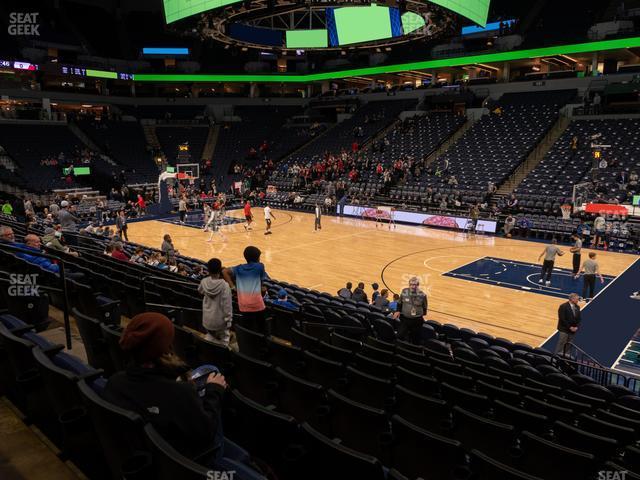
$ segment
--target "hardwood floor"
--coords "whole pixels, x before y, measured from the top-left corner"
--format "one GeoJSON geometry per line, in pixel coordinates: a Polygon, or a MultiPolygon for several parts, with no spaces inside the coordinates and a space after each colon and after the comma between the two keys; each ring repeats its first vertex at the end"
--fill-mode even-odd
{"type": "MultiPolygon", "coordinates": [[[[210,244],[206,242],[209,234],[194,228],[157,221],[129,223],[129,240],[159,249],[164,234],[169,233],[181,254],[204,260],[214,257],[220,258],[226,267],[245,262],[241,253],[246,246],[255,245],[263,251],[262,260],[270,277],[333,294],[348,281],[366,283],[368,293],[374,281],[398,293],[413,275],[418,276],[429,297],[428,318],[539,346],[556,329],[558,306],[563,299],[448,277],[441,274],[485,256],[535,263],[544,246],[540,243],[480,235],[468,236],[457,232],[399,225],[390,231],[386,226],[377,228],[373,222],[352,218],[323,217],[323,230],[314,233],[312,214],[274,210],[273,235],[265,235],[261,208],[254,208],[255,229],[247,232],[240,223],[223,227],[227,242],[216,236],[210,244]]],[[[598,252],[603,274],[618,275],[635,260],[636,256],[610,252],[598,252]]],[[[571,268],[571,255],[566,255],[555,262],[558,267],[571,268]]],[[[242,217],[242,210],[229,212],[229,216],[242,217]]]]}

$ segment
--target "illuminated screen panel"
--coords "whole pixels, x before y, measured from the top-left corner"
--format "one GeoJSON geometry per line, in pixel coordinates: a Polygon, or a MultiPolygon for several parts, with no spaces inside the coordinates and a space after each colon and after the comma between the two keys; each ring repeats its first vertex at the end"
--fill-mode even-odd
{"type": "Polygon", "coordinates": [[[71,168],[64,168],[63,170],[63,174],[67,176],[70,172],[71,173],[76,176],[89,175],[91,174],[91,170],[90,167],[74,167],[72,171],[71,168]]]}
{"type": "Polygon", "coordinates": [[[299,49],[310,48],[326,48],[328,45],[328,32],[324,29],[319,29],[315,30],[304,30],[286,31],[286,47],[299,49]]]}
{"type": "Polygon", "coordinates": [[[339,45],[347,45],[389,38],[393,37],[389,8],[375,5],[367,7],[346,7],[333,9],[334,13],[337,36],[339,45]]]}
{"type": "Polygon", "coordinates": [[[425,27],[425,21],[423,17],[413,12],[405,12],[401,17],[403,33],[406,35],[415,31],[421,29],[425,27]]]}
{"type": "Polygon", "coordinates": [[[164,5],[165,17],[167,24],[199,13],[242,1],[243,0],[163,0],[164,5]]]}
{"type": "Polygon", "coordinates": [[[429,0],[432,2],[459,14],[482,26],[486,25],[489,11],[490,0],[429,0]]]}

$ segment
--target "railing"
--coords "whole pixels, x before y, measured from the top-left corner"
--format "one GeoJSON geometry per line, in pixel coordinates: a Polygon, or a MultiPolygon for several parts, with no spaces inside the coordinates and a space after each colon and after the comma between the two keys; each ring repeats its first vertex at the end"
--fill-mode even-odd
{"type": "MultiPolygon", "coordinates": [[[[61,287],[59,291],[61,291],[63,299],[63,313],[66,347],[69,351],[72,347],[72,341],[69,316],[69,303],[67,287],[65,261],[60,257],[32,250],[27,249],[12,245],[0,243],[0,248],[11,252],[20,253],[25,253],[34,256],[56,261],[60,268],[58,276],[61,283],[61,287]]],[[[52,288],[44,286],[42,288],[53,290],[52,288]]]]}
{"type": "Polygon", "coordinates": [[[589,376],[597,383],[604,386],[613,384],[625,386],[635,392],[640,394],[640,379],[632,377],[603,366],[595,359],[575,344],[571,343],[567,343],[564,348],[563,357],[557,357],[559,366],[563,364],[568,370],[589,376]]]}

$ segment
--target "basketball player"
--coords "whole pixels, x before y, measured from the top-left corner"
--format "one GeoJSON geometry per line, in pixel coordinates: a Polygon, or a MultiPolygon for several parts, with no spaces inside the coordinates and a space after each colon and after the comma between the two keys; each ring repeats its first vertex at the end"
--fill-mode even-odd
{"type": "Polygon", "coordinates": [[[213,238],[214,233],[218,232],[224,243],[228,240],[222,231],[221,228],[223,221],[223,211],[221,203],[217,200],[211,209],[210,219],[207,225],[211,226],[210,234],[209,238],[206,242],[211,242],[213,238]]]}
{"type": "Polygon", "coordinates": [[[180,218],[180,224],[184,224],[187,218],[187,206],[186,195],[183,195],[180,197],[178,209],[180,218]]]}
{"type": "Polygon", "coordinates": [[[245,230],[251,230],[251,226],[253,222],[253,219],[251,209],[251,205],[249,200],[247,200],[244,206],[244,212],[245,218],[247,223],[244,226],[245,230]]]}
{"type": "Polygon", "coordinates": [[[314,232],[322,229],[321,222],[322,212],[320,204],[316,202],[315,205],[315,219],[314,232]]]}
{"type": "Polygon", "coordinates": [[[205,232],[209,230],[211,218],[211,208],[207,203],[203,203],[203,229],[205,232]]]}
{"type": "Polygon", "coordinates": [[[268,235],[272,234],[271,229],[271,223],[272,219],[276,219],[276,218],[272,213],[271,209],[268,205],[264,207],[264,215],[266,226],[266,230],[264,234],[264,235],[268,235]]]}
{"type": "Polygon", "coordinates": [[[542,266],[541,277],[538,283],[542,284],[543,282],[547,286],[551,286],[551,277],[554,266],[556,255],[562,256],[564,253],[557,245],[557,239],[553,238],[551,244],[547,246],[539,256],[538,261],[544,256],[544,260],[542,266]]]}

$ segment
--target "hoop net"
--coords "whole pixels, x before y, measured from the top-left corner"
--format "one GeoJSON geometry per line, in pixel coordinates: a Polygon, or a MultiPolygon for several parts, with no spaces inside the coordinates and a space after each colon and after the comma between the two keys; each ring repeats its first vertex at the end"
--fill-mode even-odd
{"type": "Polygon", "coordinates": [[[568,204],[565,204],[560,207],[562,215],[562,218],[565,220],[570,219],[571,212],[572,210],[572,206],[568,204]]]}

